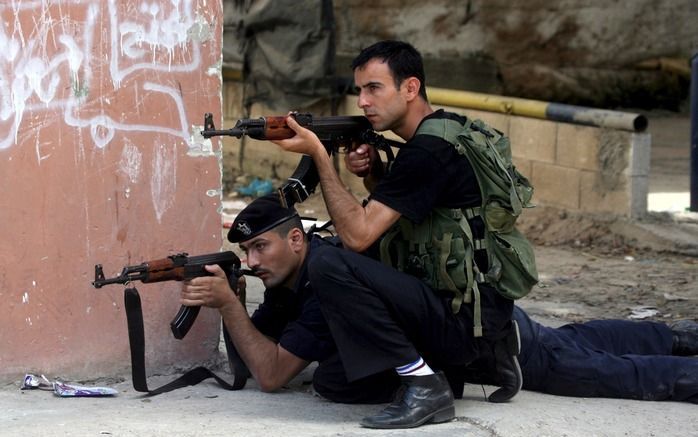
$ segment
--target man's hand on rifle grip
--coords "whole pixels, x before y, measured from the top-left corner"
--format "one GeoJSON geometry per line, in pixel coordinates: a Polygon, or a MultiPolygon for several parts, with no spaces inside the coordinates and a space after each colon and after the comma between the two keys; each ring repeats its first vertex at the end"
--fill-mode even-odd
{"type": "Polygon", "coordinates": [[[366,144],[361,144],[344,155],[345,166],[350,172],[360,177],[365,177],[369,175],[373,164],[377,159],[380,160],[378,153],[374,147],[366,144]]]}
{"type": "Polygon", "coordinates": [[[219,309],[232,304],[238,298],[231,288],[224,272],[219,265],[205,265],[206,270],[212,274],[212,276],[200,276],[183,282],[180,301],[182,305],[189,306],[202,306],[219,309]]]}

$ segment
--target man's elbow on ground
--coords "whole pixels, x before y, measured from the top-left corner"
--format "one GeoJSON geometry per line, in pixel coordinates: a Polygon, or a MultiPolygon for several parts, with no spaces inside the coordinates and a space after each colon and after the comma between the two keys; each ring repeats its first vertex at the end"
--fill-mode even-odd
{"type": "Polygon", "coordinates": [[[292,377],[282,375],[283,372],[274,372],[267,375],[257,375],[255,379],[260,390],[261,391],[267,393],[275,392],[285,386],[292,378],[292,377]]]}
{"type": "Polygon", "coordinates": [[[261,392],[268,393],[272,393],[280,389],[285,383],[278,381],[273,381],[269,379],[260,379],[256,381],[261,392]]]}

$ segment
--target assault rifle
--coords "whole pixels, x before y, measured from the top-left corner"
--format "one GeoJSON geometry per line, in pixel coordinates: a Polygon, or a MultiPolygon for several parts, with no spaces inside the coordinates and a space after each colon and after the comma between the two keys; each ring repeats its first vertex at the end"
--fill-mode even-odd
{"type": "MultiPolygon", "coordinates": [[[[198,277],[212,275],[205,269],[206,265],[218,264],[226,274],[232,289],[237,291],[237,280],[244,274],[252,275],[252,271],[240,269],[241,263],[239,258],[231,251],[194,256],[183,253],[172,255],[162,259],[147,261],[138,265],[126,266],[118,276],[106,279],[101,264],[95,265],[95,279],[92,283],[95,288],[100,288],[106,285],[115,284],[127,284],[134,281],[140,281],[144,283],[151,283],[167,281],[184,281],[198,277]]],[[[182,339],[189,331],[199,313],[200,307],[188,306],[182,306],[170,324],[171,329],[175,338],[182,339]]]]}
{"type": "MultiPolygon", "coordinates": [[[[300,125],[314,132],[325,146],[330,155],[338,152],[341,146],[348,152],[354,145],[367,144],[385,152],[389,163],[395,158],[391,147],[399,147],[402,143],[393,140],[387,139],[374,131],[368,119],[363,116],[321,116],[317,117],[307,113],[293,113],[291,114],[300,125]]],[[[254,119],[239,119],[233,128],[221,130],[215,130],[212,113],[205,113],[204,128],[200,134],[205,138],[210,138],[216,136],[231,136],[239,138],[245,136],[259,140],[277,140],[291,138],[296,134],[286,123],[286,116],[267,116],[254,119]]],[[[304,154],[293,174],[279,190],[280,198],[285,202],[287,207],[304,201],[314,192],[319,180],[316,168],[311,157],[304,154]]]]}
{"type": "MultiPolygon", "coordinates": [[[[118,276],[106,279],[101,264],[95,265],[95,279],[92,283],[96,289],[111,284],[128,284],[134,281],[149,283],[168,281],[182,281],[212,274],[205,269],[206,265],[219,265],[226,274],[232,290],[237,292],[238,280],[242,275],[255,275],[251,270],[241,269],[240,259],[232,251],[190,256],[186,253],[172,255],[167,258],[144,262],[138,265],[126,266],[118,276]]],[[[238,390],[243,388],[249,375],[247,367],[239,356],[225,327],[223,331],[230,369],[234,375],[234,381],[231,385],[204,367],[198,367],[189,371],[177,379],[154,390],[149,389],[146,381],[145,360],[144,330],[140,298],[135,286],[125,289],[124,297],[131,353],[133,386],[136,390],[154,395],[189,385],[193,385],[205,379],[213,377],[223,387],[230,390],[238,390]]],[[[182,339],[189,331],[199,313],[200,307],[187,306],[183,305],[170,324],[171,330],[176,339],[182,339]]],[[[242,293],[239,300],[245,305],[245,297],[242,293]]]]}

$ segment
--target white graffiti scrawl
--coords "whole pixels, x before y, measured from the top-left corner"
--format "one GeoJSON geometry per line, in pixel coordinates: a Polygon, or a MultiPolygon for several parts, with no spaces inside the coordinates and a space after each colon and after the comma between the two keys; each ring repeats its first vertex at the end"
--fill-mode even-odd
{"type": "Polygon", "coordinates": [[[201,67],[200,42],[212,37],[209,26],[202,17],[195,15],[192,0],[149,1],[97,0],[68,0],[53,2],[45,1],[4,2],[0,3],[0,16],[4,18],[0,28],[0,151],[17,144],[20,126],[27,115],[37,117],[42,113],[59,113],[68,127],[84,130],[98,149],[107,147],[118,131],[130,132],[141,131],[173,136],[187,144],[191,141],[182,93],[172,73],[196,71],[201,67]],[[159,110],[169,115],[166,121],[157,121],[144,115],[149,100],[157,101],[159,110]],[[114,105],[112,101],[125,95],[132,96],[133,104],[114,105]],[[133,111],[123,112],[117,108],[130,107],[133,111]],[[110,46],[104,51],[105,40],[110,46]],[[125,89],[130,91],[125,94],[118,93],[125,89]],[[99,77],[93,73],[99,69],[99,77]]]}

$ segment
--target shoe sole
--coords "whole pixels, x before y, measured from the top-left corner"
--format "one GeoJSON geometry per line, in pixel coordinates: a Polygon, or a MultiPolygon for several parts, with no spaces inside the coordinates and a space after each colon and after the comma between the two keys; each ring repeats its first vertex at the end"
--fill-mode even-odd
{"type": "Polygon", "coordinates": [[[435,424],[447,422],[453,420],[455,417],[455,406],[450,406],[435,412],[414,423],[408,424],[402,424],[392,425],[388,424],[382,425],[377,425],[364,422],[365,421],[360,422],[360,425],[367,428],[380,429],[399,429],[414,428],[427,423],[431,423],[435,424]]]}
{"type": "Polygon", "coordinates": [[[501,396],[498,393],[508,391],[501,388],[494,392],[487,398],[489,402],[494,403],[503,403],[508,401],[514,397],[519,393],[522,387],[523,378],[520,366],[517,358],[514,362],[516,371],[519,375],[518,379],[519,383],[516,390],[501,396]]]}

